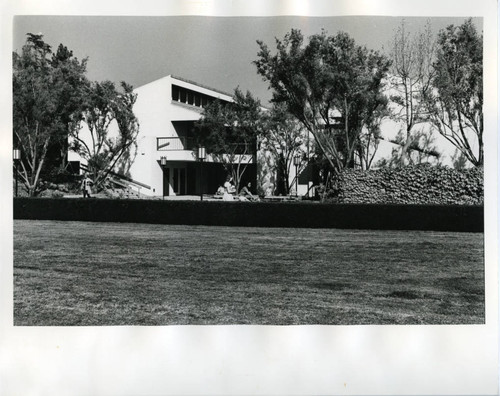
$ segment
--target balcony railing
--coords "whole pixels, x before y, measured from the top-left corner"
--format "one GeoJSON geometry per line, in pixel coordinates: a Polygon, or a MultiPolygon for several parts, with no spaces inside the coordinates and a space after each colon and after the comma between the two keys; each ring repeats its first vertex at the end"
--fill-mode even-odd
{"type": "Polygon", "coordinates": [[[157,140],[157,151],[166,151],[189,150],[194,150],[194,143],[192,138],[180,137],[158,137],[157,140]]]}
{"type": "MultiPolygon", "coordinates": [[[[181,137],[157,137],[157,151],[173,151],[190,150],[194,150],[197,148],[193,138],[181,137]]],[[[230,144],[227,154],[231,154],[242,155],[242,154],[251,155],[255,154],[256,149],[254,144],[240,143],[230,144]]]]}

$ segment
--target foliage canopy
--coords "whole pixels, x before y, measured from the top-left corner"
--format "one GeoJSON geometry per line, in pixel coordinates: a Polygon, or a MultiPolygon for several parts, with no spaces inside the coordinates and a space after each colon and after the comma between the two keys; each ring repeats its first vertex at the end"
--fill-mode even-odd
{"type": "Polygon", "coordinates": [[[48,154],[60,152],[59,161],[65,158],[65,152],[67,137],[73,128],[83,101],[82,95],[87,81],[85,77],[87,59],[80,61],[74,57],[72,52],[61,44],[54,54],[50,46],[43,41],[43,36],[29,33],[26,42],[20,54],[13,52],[13,144],[22,150],[19,173],[30,196],[37,194],[42,172],[46,170],[48,159],[52,166],[59,160],[48,154]]]}
{"type": "Polygon", "coordinates": [[[434,89],[428,94],[427,101],[431,121],[439,132],[443,136],[450,142],[475,166],[482,166],[484,162],[483,130],[483,37],[477,31],[470,18],[459,26],[451,25],[439,32],[437,42],[437,50],[436,59],[434,63],[435,75],[432,82],[434,89]]]}
{"type": "Polygon", "coordinates": [[[195,128],[198,132],[198,143],[206,147],[209,154],[223,165],[228,174],[232,176],[238,191],[241,180],[250,163],[255,162],[257,138],[262,133],[262,108],[259,101],[253,97],[248,90],[245,95],[238,87],[234,92],[233,102],[227,103],[216,100],[206,107],[199,121],[195,124],[195,128]]]}
{"type": "Polygon", "coordinates": [[[71,149],[78,153],[81,157],[87,160],[87,167],[93,178],[94,186],[99,188],[120,159],[135,142],[139,129],[139,124],[133,112],[133,106],[138,95],[133,92],[132,86],[124,82],[121,83],[122,92],[119,91],[111,81],[105,81],[88,84],[80,122],[86,123],[86,128],[76,127],[72,136],[71,149]],[[114,135],[110,133],[110,124],[115,121],[117,125],[117,131],[114,135]]]}
{"type": "Polygon", "coordinates": [[[383,80],[387,73],[390,62],[384,55],[360,46],[346,33],[340,32],[330,37],[325,31],[310,37],[308,42],[304,44],[304,38],[300,30],[292,29],[282,40],[276,39],[276,53],[272,54],[265,42],[258,41],[259,48],[258,59],[254,62],[258,72],[269,85],[273,92],[272,102],[285,104],[288,111],[311,133],[334,173],[339,173],[344,167],[353,167],[355,154],[364,159],[360,136],[364,129],[373,130],[375,122],[386,110],[388,101],[383,92],[383,80]]]}

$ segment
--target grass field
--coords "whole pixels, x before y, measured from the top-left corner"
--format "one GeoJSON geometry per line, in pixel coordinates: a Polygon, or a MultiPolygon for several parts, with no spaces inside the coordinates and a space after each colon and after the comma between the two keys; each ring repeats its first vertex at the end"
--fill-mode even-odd
{"type": "Polygon", "coordinates": [[[483,233],[464,233],[306,229],[253,228],[15,220],[14,225],[14,325],[156,325],[185,324],[268,324],[272,325],[315,324],[345,325],[350,324],[462,324],[485,323],[483,233]]]}

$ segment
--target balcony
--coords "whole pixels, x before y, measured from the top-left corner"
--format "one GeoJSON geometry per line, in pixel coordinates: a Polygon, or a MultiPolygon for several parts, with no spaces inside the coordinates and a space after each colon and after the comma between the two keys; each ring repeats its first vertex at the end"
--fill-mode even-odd
{"type": "Polygon", "coordinates": [[[192,150],[195,148],[193,139],[185,137],[158,137],[157,140],[157,151],[179,151],[192,150]]]}
{"type": "MultiPolygon", "coordinates": [[[[195,139],[186,137],[157,137],[157,152],[165,152],[168,161],[196,161],[197,147],[198,147],[195,143],[195,139]]],[[[221,161],[237,163],[241,161],[248,163],[253,163],[256,148],[254,144],[238,143],[230,145],[230,149],[227,154],[221,155],[214,155],[207,150],[208,156],[206,162],[219,162],[221,161]]]]}
{"type": "MultiPolygon", "coordinates": [[[[185,150],[193,151],[197,148],[193,138],[181,137],[158,137],[157,140],[157,151],[187,151],[185,150]]],[[[240,155],[244,154],[249,155],[255,154],[255,145],[246,143],[236,143],[229,145],[231,148],[230,153],[240,155]]]]}

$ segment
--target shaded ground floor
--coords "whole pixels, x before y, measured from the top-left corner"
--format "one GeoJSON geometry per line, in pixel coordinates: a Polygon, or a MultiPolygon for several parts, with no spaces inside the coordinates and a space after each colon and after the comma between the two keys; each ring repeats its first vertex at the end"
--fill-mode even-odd
{"type": "MultiPolygon", "coordinates": [[[[162,167],[162,195],[166,197],[179,196],[190,196],[204,194],[215,194],[219,186],[222,186],[226,180],[228,173],[221,163],[206,162],[168,161],[166,165],[162,167]]],[[[256,182],[256,164],[248,164],[241,180],[240,187],[250,182],[255,186],[256,182]]]]}

